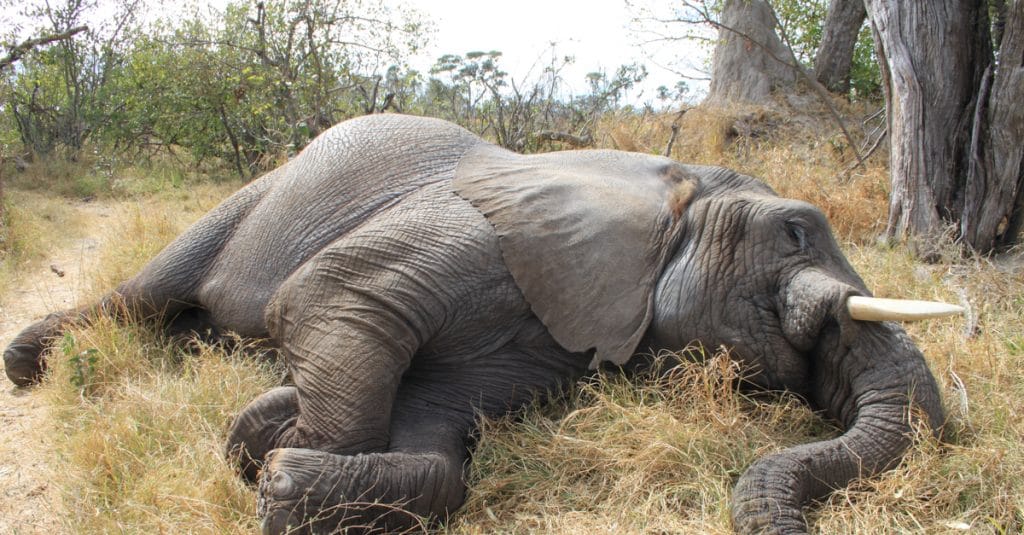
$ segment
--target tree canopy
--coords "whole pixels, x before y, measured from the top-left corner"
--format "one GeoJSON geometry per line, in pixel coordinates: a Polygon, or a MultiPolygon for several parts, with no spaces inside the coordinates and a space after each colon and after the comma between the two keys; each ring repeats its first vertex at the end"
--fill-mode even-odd
{"type": "Polygon", "coordinates": [[[501,69],[501,51],[471,51],[441,56],[429,73],[417,72],[408,61],[428,42],[434,30],[424,14],[364,0],[232,0],[221,9],[186,11],[171,18],[146,18],[147,0],[70,0],[30,3],[19,7],[5,0],[28,28],[11,28],[1,37],[12,58],[21,59],[17,67],[0,73],[0,141],[9,155],[76,158],[88,147],[135,155],[164,150],[200,161],[214,158],[229,163],[239,175],[250,176],[301,150],[311,139],[330,126],[349,117],[388,110],[446,117],[515,150],[528,150],[556,138],[584,142],[591,137],[597,116],[618,105],[622,96],[647,74],[642,65],[627,65],[612,73],[593,73],[585,80],[590,91],[582,95],[562,94],[562,69],[574,60],[553,51],[538,72],[518,78],[501,69]],[[47,36],[65,34],[88,23],[88,29],[62,40],[46,41],[47,36]],[[35,37],[27,43],[18,40],[17,31],[28,29],[35,37]]]}

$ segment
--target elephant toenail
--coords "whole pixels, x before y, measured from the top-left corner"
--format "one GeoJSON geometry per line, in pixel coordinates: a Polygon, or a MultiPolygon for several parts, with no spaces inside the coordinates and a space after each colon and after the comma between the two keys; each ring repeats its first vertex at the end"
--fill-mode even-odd
{"type": "Polygon", "coordinates": [[[298,523],[294,521],[293,515],[289,511],[280,509],[272,512],[263,518],[261,525],[261,533],[264,535],[277,535],[287,533],[293,528],[297,527],[298,523]]]}
{"type": "Polygon", "coordinates": [[[271,475],[269,487],[270,493],[275,496],[278,497],[290,496],[294,491],[296,487],[293,478],[286,473],[281,471],[274,471],[271,475]]]}

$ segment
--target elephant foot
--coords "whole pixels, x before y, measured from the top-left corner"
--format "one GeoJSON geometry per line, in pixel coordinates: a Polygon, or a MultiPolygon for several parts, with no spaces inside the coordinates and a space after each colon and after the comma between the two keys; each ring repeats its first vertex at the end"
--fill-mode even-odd
{"type": "Polygon", "coordinates": [[[452,460],[439,453],[408,453],[396,452],[363,454],[348,456],[307,449],[285,448],[270,452],[259,482],[258,511],[262,519],[263,534],[297,533],[328,533],[342,530],[346,533],[382,533],[426,531],[428,521],[424,517],[443,516],[462,504],[464,489],[461,476],[461,464],[453,466],[452,460]]]}
{"type": "Polygon", "coordinates": [[[226,455],[230,461],[238,463],[237,467],[241,476],[250,483],[256,482],[266,454],[281,444],[283,435],[294,427],[299,411],[297,389],[293,386],[282,386],[270,390],[249,403],[235,419],[228,433],[226,455]]]}
{"type": "Polygon", "coordinates": [[[10,344],[4,352],[4,365],[7,376],[14,384],[20,387],[30,386],[41,381],[46,369],[46,365],[43,354],[52,341],[57,338],[68,321],[69,314],[65,312],[57,312],[49,315],[42,320],[24,329],[10,344]]]}
{"type": "Polygon", "coordinates": [[[44,349],[42,345],[34,343],[19,343],[15,341],[10,344],[4,352],[4,365],[7,376],[11,382],[20,387],[26,387],[40,382],[45,372],[45,362],[42,355],[44,349]]]}

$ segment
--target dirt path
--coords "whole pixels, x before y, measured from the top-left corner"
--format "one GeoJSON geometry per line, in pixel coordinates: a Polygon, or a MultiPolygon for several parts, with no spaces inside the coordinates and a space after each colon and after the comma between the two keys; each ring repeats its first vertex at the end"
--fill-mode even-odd
{"type": "MultiPolygon", "coordinates": [[[[49,473],[48,461],[53,454],[52,446],[38,429],[47,424],[47,410],[43,400],[30,389],[17,389],[4,375],[0,381],[0,533],[59,533],[61,529],[54,508],[58,498],[55,485],[49,484],[53,476],[49,473]]],[[[104,236],[104,229],[115,212],[113,205],[100,202],[68,203],[68,209],[75,211],[81,237],[53,250],[43,262],[28,268],[18,275],[10,293],[0,307],[0,347],[5,347],[20,330],[48,312],[68,308],[76,304],[76,297],[85,286],[89,270],[93,267],[104,236]]]]}

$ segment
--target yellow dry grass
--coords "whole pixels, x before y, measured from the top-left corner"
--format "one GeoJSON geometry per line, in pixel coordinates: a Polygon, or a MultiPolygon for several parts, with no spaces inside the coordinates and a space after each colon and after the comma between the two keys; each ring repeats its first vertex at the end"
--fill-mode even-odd
{"type": "MultiPolygon", "coordinates": [[[[849,177],[840,176],[850,159],[827,122],[812,131],[766,113],[751,124],[773,123],[756,137],[729,135],[734,118],[689,112],[672,155],[685,161],[728,166],[768,180],[780,193],[814,202],[825,210],[852,263],[877,295],[946,300],[970,305],[970,317],[913,324],[907,328],[926,354],[942,389],[950,420],[945,443],[923,437],[897,469],[836,493],[807,511],[814,530],[826,533],[1021,533],[1024,525],[1024,349],[1024,266],[1013,260],[946,261],[925,266],[901,248],[878,243],[886,211],[886,158],[877,156],[849,177]]],[[[721,354],[710,354],[701,362],[685,361],[668,374],[631,377],[606,372],[573,386],[565,400],[531,408],[519,417],[485,422],[467,476],[470,486],[465,507],[439,531],[454,534],[525,533],[725,533],[730,530],[728,505],[733,482],[754,459],[787,446],[835,435],[837,430],[790,396],[750,399],[733,388],[740,372],[721,354]]],[[[238,354],[204,346],[197,354],[183,354],[147,329],[103,323],[73,332],[52,352],[53,372],[41,391],[52,406],[51,431],[60,453],[52,462],[62,491],[63,523],[68,532],[127,532],[252,533],[255,529],[254,492],[240,483],[221,457],[228,422],[244,403],[280,380],[278,371],[238,354]]],[[[149,198],[144,208],[130,208],[121,234],[103,254],[96,286],[106,288],[132,272],[223,192],[189,199],[160,194],[149,198]]],[[[673,116],[609,119],[599,134],[602,143],[652,152],[663,150],[673,116]]]]}
{"type": "Polygon", "coordinates": [[[145,328],[117,326],[106,320],[86,329],[69,331],[51,354],[51,362],[56,362],[42,393],[50,403],[55,449],[60,452],[54,467],[64,513],[60,519],[68,533],[251,533],[256,530],[255,505],[251,491],[224,461],[222,436],[233,415],[247,402],[279,381],[270,367],[238,354],[207,346],[185,355],[145,328]]]}

